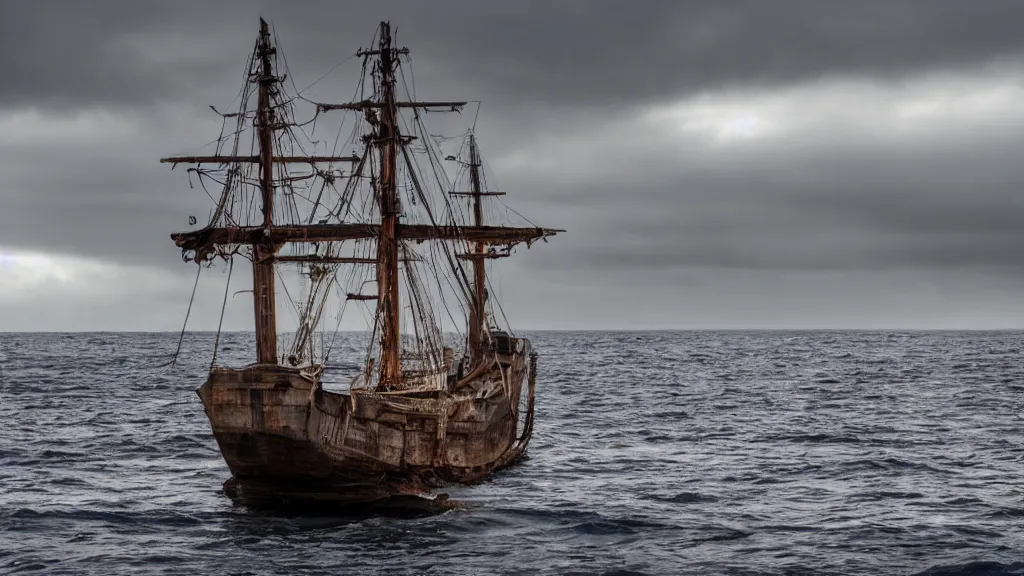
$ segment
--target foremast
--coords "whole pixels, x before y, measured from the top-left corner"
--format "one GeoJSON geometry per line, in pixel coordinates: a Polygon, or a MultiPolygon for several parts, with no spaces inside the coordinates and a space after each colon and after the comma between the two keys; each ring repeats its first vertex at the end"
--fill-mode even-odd
{"type": "Polygon", "coordinates": [[[270,35],[267,22],[261,18],[258,54],[260,65],[260,72],[253,81],[259,82],[258,102],[256,119],[258,134],[261,201],[262,199],[263,226],[266,232],[261,241],[253,243],[253,293],[255,321],[257,361],[261,364],[277,364],[277,346],[275,292],[275,247],[270,241],[273,221],[274,183],[273,127],[275,113],[270,104],[271,91],[275,89],[278,81],[273,72],[271,57],[275,52],[270,40],[270,35]]]}

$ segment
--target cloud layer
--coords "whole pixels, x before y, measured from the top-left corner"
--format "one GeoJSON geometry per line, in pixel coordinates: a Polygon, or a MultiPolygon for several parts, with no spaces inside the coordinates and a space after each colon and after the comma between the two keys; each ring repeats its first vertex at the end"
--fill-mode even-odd
{"type": "MultiPolygon", "coordinates": [[[[6,74],[0,93],[0,248],[36,263],[0,267],[0,329],[177,329],[195,270],[182,264],[167,234],[208,213],[209,199],[156,159],[196,148],[215,138],[221,125],[208,106],[227,109],[240,86],[260,15],[272,21],[295,83],[314,101],[342,101],[351,94],[357,66],[348,56],[371,41],[377,20],[390,18],[401,44],[412,47],[417,97],[482,100],[478,129],[493,184],[510,192],[509,203],[538,223],[568,229],[568,233],[494,266],[505,309],[515,325],[535,328],[756,327],[1023,327],[1024,177],[1018,155],[1024,148],[1024,44],[1016,28],[1024,7],[1011,1],[719,2],[650,2],[641,9],[626,2],[339,2],[89,3],[39,0],[0,7],[0,52],[6,74]],[[63,284],[49,267],[77,271],[63,284]],[[96,313],[74,315],[69,305],[96,313]],[[120,306],[103,304],[119,293],[120,306]]],[[[250,327],[249,308],[236,305],[225,321],[230,328],[250,327]]],[[[196,327],[215,328],[217,313],[203,314],[196,327]]],[[[219,310],[219,288],[210,288],[211,310],[219,310]]]]}

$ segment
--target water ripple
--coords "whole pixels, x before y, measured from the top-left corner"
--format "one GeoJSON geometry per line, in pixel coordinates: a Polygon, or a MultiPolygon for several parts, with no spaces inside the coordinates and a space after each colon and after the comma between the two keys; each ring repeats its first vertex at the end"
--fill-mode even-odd
{"type": "MultiPolygon", "coordinates": [[[[543,333],[532,335],[541,354],[535,438],[528,461],[478,485],[450,490],[468,509],[420,518],[261,515],[234,506],[218,490],[227,473],[194,390],[204,377],[213,335],[188,334],[178,367],[162,369],[178,340],[171,334],[0,334],[0,573],[21,574],[334,574],[662,574],[681,573],[776,574],[1024,574],[1024,399],[1024,365],[1019,363],[1024,335],[1017,333],[720,332],[653,333],[543,333]]],[[[228,334],[220,357],[240,361],[251,354],[250,334],[228,334]]],[[[339,356],[331,367],[355,366],[358,359],[339,356]]],[[[355,342],[342,342],[342,350],[357,351],[355,342]]]]}

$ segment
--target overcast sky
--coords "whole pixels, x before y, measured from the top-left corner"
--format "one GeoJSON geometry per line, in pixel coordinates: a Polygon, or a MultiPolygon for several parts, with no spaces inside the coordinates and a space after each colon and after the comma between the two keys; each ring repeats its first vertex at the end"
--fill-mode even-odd
{"type": "MultiPolygon", "coordinates": [[[[568,232],[493,265],[498,295],[514,327],[526,329],[677,328],[1024,328],[1024,33],[1024,3],[992,0],[722,1],[581,1],[447,2],[243,1],[192,2],[0,1],[0,330],[179,330],[188,302],[196,267],[183,263],[168,234],[186,228],[189,214],[205,217],[210,201],[158,158],[194,149],[218,137],[220,122],[208,107],[226,108],[236,96],[261,15],[272,23],[297,85],[308,86],[369,42],[380,19],[390,19],[400,45],[410,47],[419,98],[482,100],[477,129],[496,188],[510,192],[506,201],[537,223],[568,232]]],[[[190,328],[216,328],[225,275],[216,270],[203,276],[190,328]]],[[[307,94],[320,101],[346,101],[357,66],[343,66],[307,94]]],[[[226,329],[252,328],[251,300],[239,294],[228,309],[226,329]]]]}

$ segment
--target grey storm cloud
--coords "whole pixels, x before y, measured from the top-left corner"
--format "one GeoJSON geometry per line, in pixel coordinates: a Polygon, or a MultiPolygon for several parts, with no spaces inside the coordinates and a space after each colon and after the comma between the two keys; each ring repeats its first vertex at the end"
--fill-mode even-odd
{"type": "MultiPolygon", "coordinates": [[[[843,298],[812,293],[824,286],[879,305],[883,318],[896,304],[884,304],[884,292],[913,291],[923,277],[966,307],[983,290],[997,290],[1008,300],[1024,274],[1024,175],[1019,152],[1024,146],[1024,97],[1024,47],[1018,28],[1024,5],[1017,1],[669,1],[365,2],[311,1],[133,2],[38,0],[0,3],[0,194],[0,246],[64,254],[161,269],[189,288],[192,269],[181,265],[167,233],[184,228],[188,216],[206,217],[207,201],[180,170],[173,173],[157,159],[213,140],[221,126],[206,106],[226,107],[239,89],[261,15],[271,21],[297,87],[308,86],[371,42],[378,20],[390,19],[400,43],[413,49],[411,80],[420,98],[483,100],[479,132],[493,175],[513,206],[538,223],[569,231],[503,267],[512,299],[541,318],[562,307],[581,319],[588,313],[567,304],[618,302],[623,277],[651,292],[644,302],[626,303],[615,324],[663,322],[653,310],[678,298],[669,287],[685,287],[700,304],[705,325],[746,297],[758,311],[798,293],[843,317],[843,298]],[[738,130],[744,130],[743,109],[757,109],[783,126],[778,135],[719,146],[714,134],[727,128],[702,125],[724,105],[739,111],[738,130]],[[980,103],[963,104],[962,117],[927,110],[976,93],[980,103]],[[825,273],[842,280],[805,285],[784,274],[825,273]],[[921,108],[929,120],[901,125],[921,108]],[[900,97],[909,111],[885,108],[900,97]],[[867,273],[890,275],[871,285],[867,273]],[[586,294],[566,290],[586,286],[586,294]]],[[[352,92],[353,60],[343,74],[329,75],[307,94],[318,101],[342,101],[352,92]]],[[[166,301],[169,289],[162,287],[136,306],[166,301]]],[[[939,300],[920,309],[925,317],[940,308],[939,300]]],[[[771,324],[769,316],[752,316],[754,324],[771,324]]]]}
{"type": "Polygon", "coordinates": [[[463,1],[297,2],[165,2],[39,0],[4,3],[0,10],[0,46],[5,73],[0,99],[5,105],[88,105],[98,103],[150,102],[165,97],[183,97],[201,81],[239,70],[239,60],[252,45],[258,13],[272,20],[291,58],[312,70],[325,70],[371,39],[378,19],[391,19],[402,42],[415,47],[415,56],[448,80],[481,90],[487,96],[528,104],[626,104],[734,84],[743,85],[794,82],[827,74],[897,74],[932,67],[961,67],[1019,55],[1024,46],[1017,25],[1024,13],[1020,2],[992,0],[973,2],[950,0],[819,2],[812,0],[761,1],[652,1],[639,4],[604,0],[488,2],[463,1]]]}
{"type": "Polygon", "coordinates": [[[685,153],[642,170],[627,170],[611,179],[596,174],[592,180],[555,189],[560,211],[593,216],[590,225],[561,239],[578,258],[566,262],[561,249],[537,253],[538,263],[555,268],[594,268],[632,272],[644,269],[696,266],[701,267],[796,270],[883,270],[925,268],[972,270],[1001,268],[1024,273],[1024,226],[1024,191],[1017,151],[1024,148],[1024,134],[1009,133],[985,139],[983,151],[975,141],[948,132],[948,140],[920,144],[913,150],[857,140],[835,150],[799,150],[797,145],[772,151],[759,150],[757,163],[744,157],[688,158],[685,153]]]}

